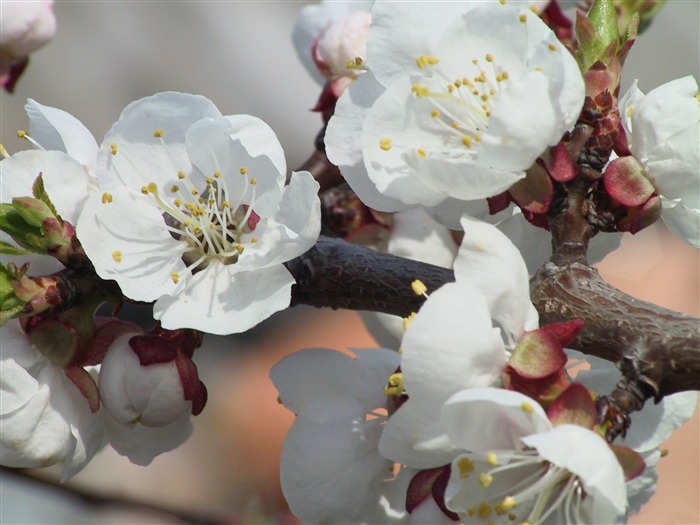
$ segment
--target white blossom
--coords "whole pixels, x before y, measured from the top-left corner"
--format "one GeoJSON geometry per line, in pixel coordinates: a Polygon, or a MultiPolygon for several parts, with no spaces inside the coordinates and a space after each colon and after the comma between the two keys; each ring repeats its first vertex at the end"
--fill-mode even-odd
{"type": "Polygon", "coordinates": [[[315,243],[320,229],[320,204],[316,196],[318,186],[308,172],[294,173],[288,186],[284,187],[286,166],[283,152],[273,131],[259,119],[248,115],[222,116],[211,102],[203,97],[165,92],[130,104],[106,136],[100,148],[97,173],[102,193],[89,200],[78,224],[78,237],[101,278],[116,280],[126,297],[141,301],[155,301],[154,316],[167,329],[188,327],[219,335],[243,331],[289,305],[293,279],[282,263],[304,253],[315,243]]]}
{"type": "Polygon", "coordinates": [[[326,135],[327,152],[331,161],[340,166],[347,181],[367,206],[383,211],[394,211],[415,206],[433,207],[448,206],[501,193],[523,176],[526,169],[576,121],[585,96],[582,78],[575,60],[540,19],[529,10],[495,3],[411,3],[407,4],[378,3],[373,7],[367,47],[367,73],[358,78],[340,99],[326,135]],[[500,37],[507,31],[509,38],[500,37]]]}
{"type": "Polygon", "coordinates": [[[463,520],[470,523],[489,523],[588,524],[613,523],[626,513],[627,502],[623,470],[610,447],[601,436],[586,428],[572,424],[552,425],[543,409],[533,400],[518,392],[491,388],[466,389],[452,396],[442,408],[441,422],[452,444],[460,450],[451,461],[452,473],[445,495],[447,507],[459,513],[463,520]]]}
{"type": "Polygon", "coordinates": [[[635,82],[620,100],[620,112],[631,152],[639,160],[661,196],[663,209],[662,216],[665,223],[676,236],[694,246],[700,247],[700,147],[700,103],[697,98],[698,88],[696,80],[690,75],[664,84],[644,95],[635,82]]]}
{"type": "Polygon", "coordinates": [[[0,357],[0,390],[2,401],[0,405],[0,463],[5,466],[26,468],[43,467],[59,463],[63,464],[62,479],[68,479],[81,470],[94,455],[105,443],[101,418],[92,412],[90,404],[77,387],[66,375],[63,368],[33,345],[29,337],[21,328],[19,320],[11,320],[2,327],[2,351],[0,357]]]}

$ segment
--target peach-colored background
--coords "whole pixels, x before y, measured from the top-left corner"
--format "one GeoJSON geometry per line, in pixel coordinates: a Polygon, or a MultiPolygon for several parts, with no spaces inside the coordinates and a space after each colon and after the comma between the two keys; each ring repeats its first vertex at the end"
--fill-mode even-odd
{"type": "MultiPolygon", "coordinates": [[[[288,37],[291,21],[303,2],[94,2],[62,1],[56,5],[59,30],[56,40],[32,57],[32,62],[15,95],[0,94],[0,142],[11,152],[28,147],[16,138],[15,130],[27,127],[22,105],[27,97],[67,110],[82,120],[100,139],[128,102],[159,91],[174,90],[202,94],[212,99],[225,114],[249,113],[263,118],[277,131],[291,167],[298,166],[309,153],[320,122],[318,116],[309,112],[319,91],[298,64],[288,37]]],[[[182,509],[231,512],[247,523],[260,522],[259,509],[272,514],[285,510],[278,482],[278,458],[284,434],[293,416],[276,402],[276,394],[268,378],[269,368],[283,356],[304,347],[344,348],[374,346],[355,313],[298,308],[267,321],[251,334],[224,338],[210,336],[195,358],[211,395],[206,411],[195,419],[195,434],[182,448],[157,458],[149,468],[139,468],[108,450],[102,453],[70,484],[110,494],[125,495],[182,509]]],[[[626,239],[622,248],[603,261],[600,269],[606,278],[632,295],[698,316],[699,312],[698,253],[655,228],[626,239]]],[[[647,34],[636,43],[623,74],[624,87],[637,77],[644,91],[688,73],[700,77],[699,2],[669,1],[647,34]]],[[[699,468],[700,429],[697,415],[668,441],[669,455],[660,462],[661,480],[657,494],[632,522],[641,524],[700,523],[699,468]]],[[[165,522],[162,516],[77,508],[60,514],[41,493],[24,490],[0,501],[0,522],[10,523],[22,517],[24,522],[42,523],[71,522],[150,523],[165,522]]]]}

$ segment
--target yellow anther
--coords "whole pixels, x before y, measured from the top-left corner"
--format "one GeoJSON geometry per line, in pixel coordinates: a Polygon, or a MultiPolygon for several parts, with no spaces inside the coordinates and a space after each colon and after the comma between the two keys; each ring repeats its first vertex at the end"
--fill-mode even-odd
{"type": "Polygon", "coordinates": [[[523,402],[521,405],[521,410],[522,408],[523,412],[530,414],[534,413],[534,408],[531,404],[527,402],[523,402]]]}
{"type": "Polygon", "coordinates": [[[155,182],[150,182],[146,187],[149,192],[155,194],[157,193],[157,186],[155,182]]]}
{"type": "Polygon", "coordinates": [[[148,188],[147,186],[142,186],[141,189],[141,193],[145,195],[147,195],[149,193],[148,188]]]}
{"type": "Polygon", "coordinates": [[[359,57],[355,57],[354,61],[356,65],[360,66],[363,62],[363,60],[362,58],[358,56],[359,57]]]}
{"type": "Polygon", "coordinates": [[[163,136],[163,130],[161,129],[156,129],[153,134],[155,138],[162,138],[163,136]]]}
{"type": "Polygon", "coordinates": [[[475,82],[480,83],[485,83],[486,81],[486,77],[484,73],[482,72],[481,74],[474,78],[474,80],[475,82]]]}
{"type": "Polygon", "coordinates": [[[256,178],[251,178],[250,183],[252,185],[256,185],[257,183],[257,182],[256,178]]]}
{"type": "Polygon", "coordinates": [[[422,55],[416,58],[416,62],[417,66],[421,69],[428,65],[434,65],[440,62],[437,57],[429,55],[422,55]]]}
{"type": "Polygon", "coordinates": [[[480,142],[481,138],[482,137],[478,134],[475,134],[474,137],[473,136],[475,142],[480,142]]]}
{"type": "Polygon", "coordinates": [[[557,50],[557,46],[555,44],[551,43],[548,45],[548,49],[552,51],[556,51],[557,50]]]}
{"type": "Polygon", "coordinates": [[[454,82],[455,87],[460,88],[462,84],[462,81],[460,79],[456,79],[454,82]]]}
{"type": "Polygon", "coordinates": [[[454,129],[458,129],[459,127],[459,123],[455,121],[452,122],[452,126],[454,129]]]}
{"type": "Polygon", "coordinates": [[[113,197],[110,193],[106,192],[105,191],[102,195],[102,199],[101,200],[103,204],[111,203],[113,201],[113,197]]]}
{"type": "Polygon", "coordinates": [[[499,465],[498,457],[497,456],[495,452],[488,452],[486,455],[486,460],[490,465],[495,466],[499,465]]]}
{"type": "Polygon", "coordinates": [[[514,497],[510,496],[506,496],[508,497],[505,497],[501,504],[504,508],[509,509],[514,508],[517,504],[517,502],[514,497]]]}
{"type": "Polygon", "coordinates": [[[419,147],[416,151],[417,155],[422,158],[425,158],[427,155],[424,149],[420,148],[419,147]]]}
{"type": "Polygon", "coordinates": [[[490,96],[494,96],[496,94],[496,90],[492,88],[492,89],[489,90],[489,94],[490,96]]]}
{"type": "Polygon", "coordinates": [[[478,511],[478,516],[482,518],[485,518],[491,515],[492,511],[492,507],[486,502],[482,502],[479,506],[478,511]]]}
{"type": "Polygon", "coordinates": [[[121,251],[117,250],[114,250],[111,255],[113,260],[116,262],[121,262],[122,260],[123,255],[121,251]]]}
{"type": "Polygon", "coordinates": [[[457,467],[460,473],[460,478],[465,478],[469,476],[474,470],[474,463],[467,457],[461,457],[457,462],[457,467]]]}
{"type": "Polygon", "coordinates": [[[527,15],[526,14],[522,14],[519,16],[519,20],[521,23],[525,23],[527,19],[527,15]]]}
{"type": "Polygon", "coordinates": [[[426,285],[421,281],[417,279],[411,283],[411,287],[413,291],[416,295],[426,295],[427,289],[426,285]]]}
{"type": "Polygon", "coordinates": [[[486,101],[490,98],[488,94],[485,93],[480,96],[480,97],[482,101],[486,101]]]}
{"type": "Polygon", "coordinates": [[[178,175],[177,173],[178,179],[180,179],[181,180],[186,178],[186,173],[185,175],[184,171],[178,171],[178,175]]]}
{"type": "Polygon", "coordinates": [[[246,175],[248,171],[248,168],[245,166],[244,166],[240,168],[240,174],[242,175],[246,175]]]}
{"type": "Polygon", "coordinates": [[[179,198],[175,198],[173,202],[174,203],[176,207],[180,207],[182,203],[181,199],[179,198]]]}
{"type": "Polygon", "coordinates": [[[412,312],[410,315],[403,319],[403,327],[404,331],[406,331],[414,319],[416,315],[416,312],[412,312]]]}
{"type": "Polygon", "coordinates": [[[501,5],[505,5],[506,4],[506,0],[499,0],[499,2],[501,5]]]}
{"type": "Polygon", "coordinates": [[[472,140],[470,136],[464,135],[461,140],[462,143],[465,147],[470,148],[472,144],[472,140]]]}
{"type": "Polygon", "coordinates": [[[434,118],[436,118],[440,116],[440,111],[436,109],[433,109],[431,112],[431,116],[434,118]]]}
{"type": "Polygon", "coordinates": [[[473,65],[477,65],[478,63],[478,59],[472,59],[472,61],[471,61],[473,65]]]}
{"type": "Polygon", "coordinates": [[[404,392],[403,378],[401,373],[396,373],[389,376],[388,381],[389,386],[385,387],[384,392],[386,396],[401,396],[404,392]]]}
{"type": "Polygon", "coordinates": [[[200,226],[197,225],[196,224],[192,230],[195,235],[197,235],[201,233],[201,229],[200,226]]]}
{"type": "Polygon", "coordinates": [[[174,184],[174,185],[171,186],[170,191],[173,193],[175,193],[179,191],[179,186],[174,184]]]}
{"type": "Polygon", "coordinates": [[[495,78],[497,82],[501,82],[504,78],[502,73],[497,73],[495,78]]]}
{"type": "Polygon", "coordinates": [[[212,177],[208,177],[207,179],[206,177],[206,183],[209,185],[213,184],[213,179],[212,177]]]}
{"type": "Polygon", "coordinates": [[[447,85],[447,89],[449,93],[453,93],[455,89],[455,86],[451,83],[447,85]]]}
{"type": "Polygon", "coordinates": [[[194,196],[195,196],[199,195],[199,191],[196,189],[192,189],[190,193],[194,196]]]}
{"type": "Polygon", "coordinates": [[[236,250],[240,253],[242,253],[244,249],[244,248],[241,244],[237,244],[235,247],[236,250]]]}
{"type": "Polygon", "coordinates": [[[502,74],[503,79],[506,80],[509,78],[509,75],[507,71],[503,71],[502,74]]]}
{"type": "Polygon", "coordinates": [[[666,457],[669,453],[669,450],[667,449],[660,449],[660,457],[662,458],[666,457]]]}
{"type": "Polygon", "coordinates": [[[488,487],[492,482],[493,481],[493,477],[487,473],[483,472],[479,474],[479,480],[480,484],[484,487],[488,487]]]}
{"type": "Polygon", "coordinates": [[[174,284],[178,284],[179,280],[179,273],[176,271],[174,271],[170,273],[170,276],[174,284]]]}
{"type": "Polygon", "coordinates": [[[257,243],[257,237],[252,237],[250,240],[250,242],[254,244],[257,243]]]}
{"type": "Polygon", "coordinates": [[[390,138],[383,138],[379,140],[379,146],[382,150],[386,151],[390,150],[392,146],[392,142],[390,138]]]}
{"type": "Polygon", "coordinates": [[[230,207],[230,202],[228,200],[224,200],[223,202],[222,200],[222,205],[225,209],[226,208],[230,207]]]}
{"type": "Polygon", "coordinates": [[[486,61],[489,62],[493,62],[494,58],[493,59],[493,55],[489,54],[486,54],[485,57],[486,61]]]}
{"type": "Polygon", "coordinates": [[[538,15],[539,15],[540,11],[540,9],[538,6],[534,5],[532,5],[531,7],[530,5],[530,10],[534,13],[538,15]]]}
{"type": "Polygon", "coordinates": [[[535,67],[535,71],[540,72],[542,72],[542,68],[538,66],[539,67],[535,67]]]}
{"type": "Polygon", "coordinates": [[[216,178],[220,178],[221,176],[221,172],[219,171],[215,171],[213,175],[215,179],[216,178]]]}
{"type": "Polygon", "coordinates": [[[116,143],[112,143],[110,146],[110,150],[112,155],[115,156],[117,153],[117,145],[116,143]]]}
{"type": "Polygon", "coordinates": [[[23,130],[18,130],[17,133],[17,137],[19,138],[23,138],[27,137],[27,133],[23,130]]]}

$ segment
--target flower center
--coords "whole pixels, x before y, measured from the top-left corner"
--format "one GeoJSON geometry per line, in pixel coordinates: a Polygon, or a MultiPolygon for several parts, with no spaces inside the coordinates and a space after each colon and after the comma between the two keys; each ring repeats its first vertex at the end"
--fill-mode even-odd
{"type": "Polygon", "coordinates": [[[206,267],[212,260],[218,260],[226,264],[234,264],[247,246],[258,242],[254,232],[260,218],[253,210],[256,194],[256,179],[249,177],[247,167],[241,167],[240,172],[246,181],[243,192],[236,197],[229,189],[221,173],[217,171],[206,179],[206,188],[201,193],[183,172],[178,173],[178,183],[172,185],[167,192],[161,191],[153,181],[142,189],[143,194],[151,194],[165,216],[168,229],[176,238],[186,241],[189,246],[183,257],[190,268],[206,267]],[[242,204],[246,196],[248,204],[242,204]]]}
{"type": "Polygon", "coordinates": [[[474,149],[481,140],[483,132],[488,128],[488,123],[493,111],[494,100],[509,77],[508,72],[494,62],[494,56],[486,53],[484,65],[479,59],[472,59],[470,73],[460,78],[449,78],[442,70],[439,65],[440,60],[433,56],[419,56],[416,61],[423,74],[419,81],[413,84],[411,90],[417,100],[417,114],[421,127],[431,133],[436,133],[442,136],[443,149],[432,151],[419,147],[415,150],[417,156],[423,158],[433,155],[448,159],[456,159],[474,155],[474,149]]]}
{"type": "Polygon", "coordinates": [[[579,478],[567,470],[543,460],[535,450],[528,449],[521,451],[489,452],[483,456],[478,454],[468,454],[459,459],[457,463],[462,478],[468,477],[476,469],[472,459],[484,461],[493,467],[478,473],[479,483],[485,490],[485,498],[479,504],[467,509],[467,514],[475,519],[482,518],[484,522],[500,522],[498,517],[508,518],[504,523],[516,523],[520,525],[542,523],[553,514],[566,523],[583,523],[581,504],[586,495],[579,478]]]}

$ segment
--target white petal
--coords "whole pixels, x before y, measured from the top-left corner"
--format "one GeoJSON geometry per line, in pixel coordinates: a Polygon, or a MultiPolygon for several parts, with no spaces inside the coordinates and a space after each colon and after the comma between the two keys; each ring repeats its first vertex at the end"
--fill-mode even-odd
{"type": "Polygon", "coordinates": [[[374,512],[379,504],[383,479],[388,476],[392,463],[379,455],[376,445],[381,428],[377,421],[367,421],[363,418],[351,419],[337,417],[321,422],[308,419],[301,414],[296,420],[286,437],[281,462],[280,472],[282,489],[293,513],[305,523],[362,523],[367,515],[374,512]]]}
{"type": "Polygon", "coordinates": [[[188,439],[192,433],[191,414],[185,413],[177,420],[171,424],[163,427],[148,427],[138,424],[131,426],[120,424],[106,414],[105,421],[106,430],[111,446],[121,455],[128,457],[132,463],[143,466],[149,465],[155,457],[178,447],[188,439]]]}
{"type": "Polygon", "coordinates": [[[64,152],[84,166],[88,167],[90,173],[94,175],[98,151],[98,146],[96,140],[90,132],[79,120],[63,110],[43,105],[29,98],[25,108],[30,120],[29,130],[30,136],[46,150],[56,150],[64,152]]]}
{"type": "Polygon", "coordinates": [[[234,272],[235,264],[226,266],[214,261],[208,267],[192,276],[187,283],[187,287],[175,296],[163,295],[154,305],[154,318],[161,321],[165,329],[191,328],[216,335],[225,335],[246,331],[276,312],[289,306],[292,286],[295,281],[283,265],[246,272],[234,272]]]}
{"type": "Polygon", "coordinates": [[[124,294],[131,299],[143,301],[153,301],[164,294],[173,293],[182,287],[173,282],[171,272],[178,272],[184,283],[186,268],[181,258],[186,246],[184,242],[174,239],[166,227],[161,211],[153,206],[151,197],[125,188],[117,188],[112,191],[113,201],[106,204],[102,203],[101,196],[97,195],[88,200],[78,222],[77,229],[78,237],[97,272],[103,279],[116,280],[124,294]],[[114,255],[121,251],[121,258],[114,255]]]}
{"type": "Polygon", "coordinates": [[[398,353],[383,349],[357,351],[358,358],[354,359],[338,351],[319,349],[305,349],[283,359],[270,370],[270,377],[280,393],[280,399],[285,406],[296,414],[304,414],[307,418],[322,421],[332,417],[334,413],[322,409],[324,403],[337,398],[335,406],[340,407],[352,417],[358,417],[385,404],[384,388],[387,384],[388,378],[396,369],[399,363],[398,353]],[[311,405],[319,409],[310,409],[311,405]]]}
{"type": "Polygon", "coordinates": [[[665,224],[674,235],[685,242],[696,247],[700,247],[700,209],[693,209],[686,206],[682,203],[667,200],[662,197],[662,206],[663,204],[662,218],[665,224]]]}
{"type": "Polygon", "coordinates": [[[581,479],[585,492],[593,497],[597,511],[608,515],[606,520],[611,520],[626,511],[627,503],[626,491],[623,471],[615,455],[602,437],[591,431],[576,425],[564,424],[546,432],[531,435],[522,438],[523,443],[536,449],[543,458],[552,463],[575,474],[581,479]]]}
{"type": "Polygon", "coordinates": [[[202,118],[216,118],[222,116],[214,104],[204,97],[172,92],[164,92],[133,102],[124,109],[119,119],[105,136],[100,148],[98,159],[98,175],[102,189],[109,190],[121,185],[126,185],[138,189],[152,181],[160,186],[173,179],[180,170],[189,173],[191,166],[185,151],[185,131],[193,124],[202,118]],[[155,130],[163,130],[162,139],[154,136],[155,130]],[[117,153],[112,153],[112,145],[116,145],[117,153]]]}
{"type": "MultiPolygon", "coordinates": [[[[0,390],[2,397],[0,404],[0,417],[4,417],[19,409],[28,403],[37,393],[39,386],[36,380],[22,367],[17,364],[14,360],[8,359],[3,359],[0,363],[0,390]]],[[[7,344],[3,333],[3,345],[7,344]]]]}
{"type": "Polygon", "coordinates": [[[389,253],[414,260],[436,265],[445,268],[451,268],[457,252],[457,246],[448,229],[431,219],[423,209],[417,208],[396,213],[393,218],[393,224],[387,250],[389,253]]]}
{"type": "Polygon", "coordinates": [[[465,216],[461,221],[465,234],[454,264],[456,280],[469,282],[478,287],[488,302],[491,317],[499,323],[515,342],[522,334],[525,329],[537,328],[533,326],[526,326],[528,319],[535,319],[529,293],[529,274],[520,253],[510,240],[494,226],[465,216]]]}
{"type": "Polygon", "coordinates": [[[372,72],[368,71],[353,82],[345,91],[338,101],[333,116],[329,122],[324,139],[329,160],[340,168],[342,175],[364,204],[379,211],[396,211],[407,208],[401,201],[380,193],[368,175],[362,158],[362,129],[367,113],[384,89],[376,80],[372,72]]]}
{"type": "Polygon", "coordinates": [[[534,400],[518,392],[497,388],[473,388],[460,391],[447,400],[441,410],[441,425],[454,445],[461,449],[473,452],[485,452],[493,450],[516,450],[521,448],[520,438],[534,433],[547,431],[552,427],[543,408],[534,400]]]}
{"type": "MultiPolygon", "coordinates": [[[[270,217],[278,210],[284,183],[284,173],[278,170],[270,158],[264,155],[253,157],[238,138],[233,138],[237,135],[236,129],[226,117],[215,119],[203,119],[189,127],[186,133],[187,152],[190,160],[200,171],[202,175],[194,174],[190,179],[201,193],[206,187],[205,178],[214,178],[216,171],[220,173],[227,193],[224,198],[230,201],[231,206],[254,203],[254,211],[261,217],[270,217]]],[[[174,176],[171,182],[179,183],[174,176]]]]}
{"type": "Polygon", "coordinates": [[[404,75],[418,72],[416,61],[419,55],[431,55],[443,31],[457,16],[469,11],[478,4],[474,3],[444,2],[418,2],[412,3],[376,2],[372,10],[372,24],[368,33],[367,60],[370,68],[385,87],[404,75]]]}

